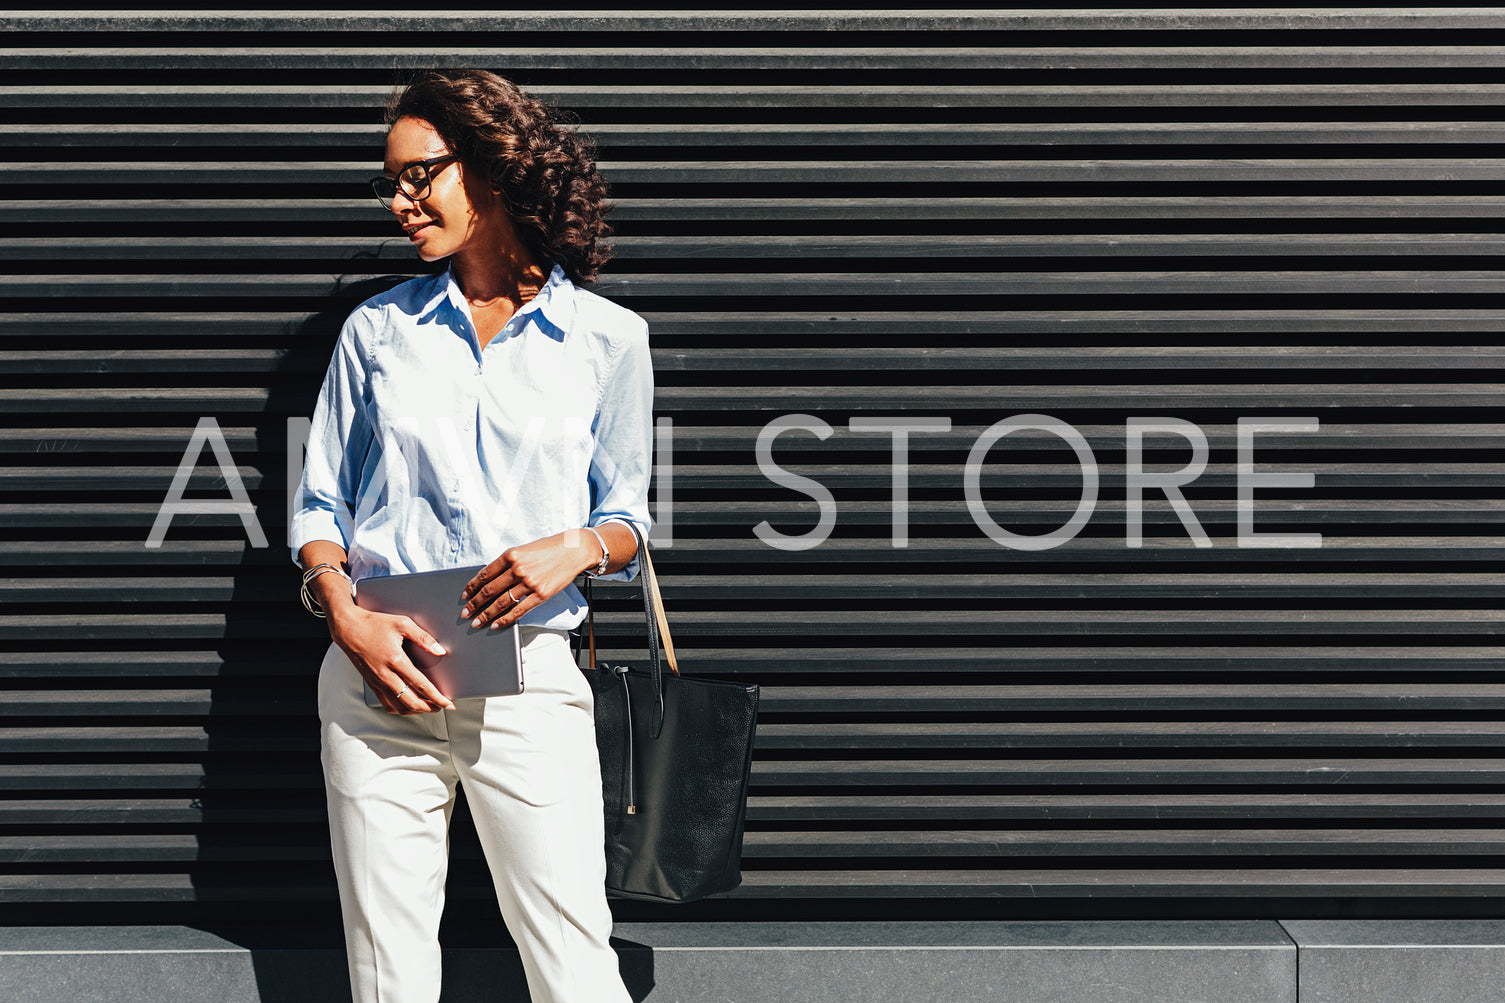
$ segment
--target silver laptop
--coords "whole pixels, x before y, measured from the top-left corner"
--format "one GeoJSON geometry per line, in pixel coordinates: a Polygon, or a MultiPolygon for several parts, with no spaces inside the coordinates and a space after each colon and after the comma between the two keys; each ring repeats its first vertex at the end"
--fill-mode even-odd
{"type": "MultiPolygon", "coordinates": [[[[362,608],[378,612],[407,615],[439,641],[448,653],[439,657],[408,640],[403,647],[410,660],[451,700],[517,694],[524,690],[519,630],[516,625],[503,630],[470,627],[471,619],[462,615],[461,591],[482,566],[361,579],[356,582],[356,603],[362,608]]],[[[376,709],[382,705],[368,683],[365,689],[366,704],[376,709]]]]}

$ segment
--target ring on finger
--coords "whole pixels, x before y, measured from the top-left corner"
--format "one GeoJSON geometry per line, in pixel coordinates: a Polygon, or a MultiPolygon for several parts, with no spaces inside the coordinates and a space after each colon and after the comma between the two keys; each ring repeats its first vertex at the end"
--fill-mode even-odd
{"type": "Polygon", "coordinates": [[[512,605],[516,605],[521,601],[513,595],[511,587],[507,591],[508,598],[512,605]]]}

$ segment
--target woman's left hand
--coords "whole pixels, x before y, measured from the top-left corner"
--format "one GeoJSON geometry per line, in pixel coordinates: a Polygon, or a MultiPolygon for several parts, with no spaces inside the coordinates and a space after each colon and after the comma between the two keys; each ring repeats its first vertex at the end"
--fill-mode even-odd
{"type": "Polygon", "coordinates": [[[563,590],[584,570],[595,565],[600,560],[600,548],[591,534],[583,530],[572,530],[508,549],[474,576],[462,592],[462,601],[467,602],[462,615],[473,617],[472,627],[489,625],[493,630],[509,627],[531,610],[563,590]]]}

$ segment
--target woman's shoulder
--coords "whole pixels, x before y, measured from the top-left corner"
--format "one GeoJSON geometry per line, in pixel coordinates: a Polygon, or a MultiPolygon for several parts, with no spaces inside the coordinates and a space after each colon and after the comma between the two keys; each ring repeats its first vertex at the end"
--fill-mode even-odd
{"type": "Polygon", "coordinates": [[[646,344],[648,337],[648,325],[645,319],[633,311],[594,292],[576,286],[574,290],[575,326],[614,348],[637,343],[646,344]]]}
{"type": "Polygon", "coordinates": [[[436,275],[425,275],[406,280],[368,297],[351,310],[343,326],[343,336],[370,349],[370,339],[383,340],[377,335],[417,324],[421,315],[434,308],[436,298],[444,295],[443,272],[436,275]]]}
{"type": "Polygon", "coordinates": [[[385,290],[378,292],[359,303],[350,313],[351,318],[360,317],[370,319],[392,312],[416,316],[432,306],[435,297],[444,294],[446,274],[442,272],[435,274],[418,276],[399,283],[385,290]]]}

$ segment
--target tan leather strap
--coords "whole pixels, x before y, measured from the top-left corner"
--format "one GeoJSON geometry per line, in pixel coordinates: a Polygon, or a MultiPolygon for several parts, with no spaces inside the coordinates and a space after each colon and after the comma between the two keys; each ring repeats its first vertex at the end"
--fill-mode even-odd
{"type": "Polygon", "coordinates": [[[591,601],[589,578],[585,582],[585,591],[588,609],[589,658],[586,668],[593,669],[597,668],[597,658],[596,639],[594,627],[594,605],[591,601]]]}
{"type": "MultiPolygon", "coordinates": [[[[678,676],[677,659],[666,617],[654,567],[645,541],[639,536],[639,556],[642,569],[642,586],[650,601],[665,657],[672,672],[678,676]]],[[[587,667],[593,669],[598,666],[596,636],[594,628],[594,606],[590,599],[589,578],[586,582],[588,613],[588,638],[589,660],[587,667]]]]}
{"type": "Polygon", "coordinates": [[[650,590],[652,607],[657,625],[665,657],[672,672],[678,676],[677,659],[666,617],[655,571],[646,543],[639,547],[644,579],[644,587],[650,590]]]}

